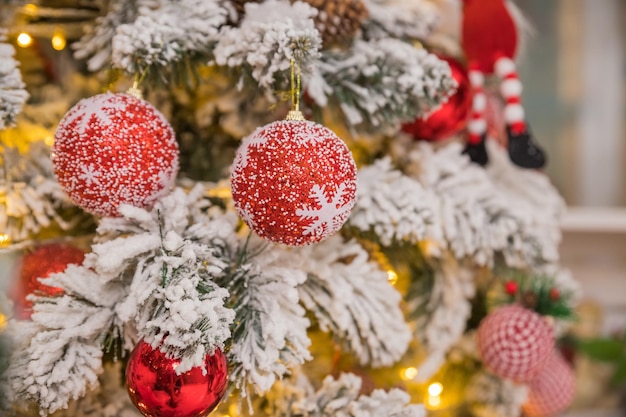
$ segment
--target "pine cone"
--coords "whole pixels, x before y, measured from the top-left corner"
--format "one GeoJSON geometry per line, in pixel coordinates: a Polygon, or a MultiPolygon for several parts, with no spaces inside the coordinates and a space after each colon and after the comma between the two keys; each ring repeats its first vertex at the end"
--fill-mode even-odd
{"type": "Polygon", "coordinates": [[[362,0],[303,0],[320,11],[315,19],[315,24],[322,36],[323,42],[325,47],[332,45],[347,43],[361,27],[363,22],[369,15],[368,11],[362,0]]]}

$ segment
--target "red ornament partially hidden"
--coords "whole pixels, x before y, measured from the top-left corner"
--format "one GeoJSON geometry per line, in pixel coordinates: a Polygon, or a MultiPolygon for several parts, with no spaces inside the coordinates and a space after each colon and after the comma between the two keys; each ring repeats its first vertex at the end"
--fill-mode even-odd
{"type": "Polygon", "coordinates": [[[226,391],[228,378],[228,368],[225,356],[221,351],[216,349],[213,355],[207,355],[205,359],[206,374],[204,375],[200,366],[178,376],[175,371],[180,361],[175,359],[169,359],[159,349],[154,349],[142,340],[131,353],[126,370],[126,380],[128,392],[133,403],[145,417],[203,417],[216,408],[226,391]]]}
{"type": "Polygon", "coordinates": [[[258,129],[245,139],[237,152],[231,175],[231,188],[236,209],[246,224],[260,236],[274,242],[297,246],[317,242],[328,237],[338,230],[347,219],[355,202],[356,182],[356,165],[346,145],[328,128],[310,121],[291,121],[274,122],[258,129]]]}
{"type": "Polygon", "coordinates": [[[510,295],[512,296],[516,294],[518,290],[518,285],[516,281],[508,281],[506,282],[505,283],[505,292],[510,295]]]}
{"type": "Polygon", "coordinates": [[[571,368],[559,353],[555,350],[550,359],[537,376],[530,381],[527,402],[523,405],[524,415],[528,417],[549,417],[557,415],[571,405],[575,395],[575,378],[571,368]]]}
{"type": "Polygon", "coordinates": [[[478,350],[484,364],[491,372],[498,376],[520,382],[526,382],[532,379],[541,369],[550,357],[554,348],[554,337],[552,328],[543,317],[532,311],[517,305],[510,305],[499,308],[485,317],[479,326],[477,340],[478,350]]]}
{"type": "Polygon", "coordinates": [[[52,160],[59,183],[77,205],[94,214],[102,216],[117,216],[120,204],[127,204],[148,209],[162,196],[168,193],[174,182],[178,169],[178,147],[173,129],[161,113],[147,102],[127,94],[106,93],[82,100],[64,116],[58,126],[52,151],[52,160]]]}
{"type": "Polygon", "coordinates": [[[439,57],[449,64],[452,76],[456,81],[458,85],[456,92],[437,110],[433,112],[425,118],[419,118],[410,123],[403,125],[402,130],[411,135],[417,140],[438,141],[449,137],[465,128],[469,111],[471,106],[471,95],[469,79],[467,72],[463,65],[454,59],[446,57],[439,57]]]}
{"type": "Polygon", "coordinates": [[[85,255],[84,251],[70,245],[56,243],[42,246],[24,255],[21,262],[21,268],[19,278],[14,287],[12,297],[15,303],[15,315],[21,319],[29,319],[31,315],[33,303],[25,298],[31,294],[41,294],[49,296],[58,296],[64,293],[62,289],[45,285],[39,281],[39,278],[45,278],[54,273],[63,272],[69,264],[82,264],[85,255]]]}

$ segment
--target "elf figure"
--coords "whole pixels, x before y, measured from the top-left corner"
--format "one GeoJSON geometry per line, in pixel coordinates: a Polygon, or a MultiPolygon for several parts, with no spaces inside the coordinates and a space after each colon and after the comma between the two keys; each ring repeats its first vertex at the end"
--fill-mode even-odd
{"type": "Polygon", "coordinates": [[[542,168],[546,162],[545,153],[533,140],[521,102],[522,84],[518,77],[514,60],[518,44],[518,33],[516,25],[507,6],[507,0],[463,0],[462,39],[462,46],[467,59],[473,98],[468,127],[468,141],[465,151],[473,161],[481,165],[487,165],[488,157],[485,147],[487,125],[484,115],[487,101],[483,89],[485,76],[496,75],[500,81],[500,92],[505,101],[504,114],[508,139],[508,153],[512,162],[523,168],[542,168]]]}

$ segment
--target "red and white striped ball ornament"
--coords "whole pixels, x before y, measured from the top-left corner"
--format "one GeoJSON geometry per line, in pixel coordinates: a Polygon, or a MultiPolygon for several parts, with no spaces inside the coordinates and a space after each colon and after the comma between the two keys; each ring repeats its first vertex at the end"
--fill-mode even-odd
{"type": "Polygon", "coordinates": [[[236,209],[246,224],[260,236],[270,241],[295,246],[305,245],[320,241],[335,233],[346,221],[355,203],[356,183],[356,167],[351,153],[343,141],[327,128],[319,124],[301,119],[277,121],[257,129],[243,141],[236,154],[231,176],[231,188],[236,209]]]}
{"type": "Polygon", "coordinates": [[[543,317],[532,311],[517,305],[510,305],[499,308],[485,317],[479,326],[477,340],[479,354],[486,368],[498,376],[520,382],[526,382],[530,380],[538,373],[549,358],[554,348],[554,338],[553,329],[543,317]]]}
{"type": "Polygon", "coordinates": [[[558,351],[555,350],[547,363],[537,375],[530,381],[527,402],[522,406],[525,416],[530,417],[549,417],[557,415],[570,406],[574,399],[576,387],[574,374],[571,368],[558,351]]]}
{"type": "Polygon", "coordinates": [[[102,216],[117,216],[120,204],[128,204],[143,208],[150,208],[159,198],[168,193],[174,183],[178,169],[178,147],[173,129],[162,114],[149,103],[131,95],[122,93],[114,94],[109,92],[81,100],[63,117],[57,128],[52,153],[52,160],[58,181],[74,202],[86,211],[102,216]]]}

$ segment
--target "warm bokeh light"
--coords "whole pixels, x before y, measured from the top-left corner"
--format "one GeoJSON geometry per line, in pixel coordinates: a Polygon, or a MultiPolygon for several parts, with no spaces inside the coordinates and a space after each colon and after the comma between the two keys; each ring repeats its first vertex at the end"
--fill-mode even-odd
{"type": "Polygon", "coordinates": [[[10,238],[8,235],[4,233],[0,233],[0,247],[7,246],[10,242],[10,238]]]}
{"type": "Polygon", "coordinates": [[[441,395],[443,388],[442,384],[438,382],[437,382],[430,384],[428,388],[428,394],[435,397],[441,395]]]}
{"type": "Polygon", "coordinates": [[[0,330],[2,330],[5,326],[7,321],[6,316],[1,313],[0,314],[0,330]]]}
{"type": "Polygon", "coordinates": [[[390,269],[390,270],[387,271],[387,277],[388,281],[391,285],[395,285],[396,284],[398,280],[398,276],[396,272],[395,271],[390,269]]]}
{"type": "Polygon", "coordinates": [[[427,403],[429,407],[435,408],[441,405],[441,397],[437,396],[429,396],[427,400],[427,403]]]}
{"type": "Polygon", "coordinates": [[[34,15],[37,14],[38,10],[38,6],[32,3],[29,3],[23,7],[24,12],[28,14],[34,15]]]}
{"type": "Polygon", "coordinates": [[[66,45],[66,40],[65,36],[61,33],[55,33],[51,39],[51,43],[53,48],[58,51],[60,51],[64,49],[66,45]]]}
{"type": "Polygon", "coordinates": [[[18,35],[17,40],[17,44],[21,47],[25,48],[31,45],[33,40],[31,36],[27,33],[23,32],[18,35]]]}
{"type": "Polygon", "coordinates": [[[413,380],[418,374],[418,372],[417,368],[413,367],[409,367],[407,368],[402,370],[401,373],[401,377],[406,380],[413,380]]]}

